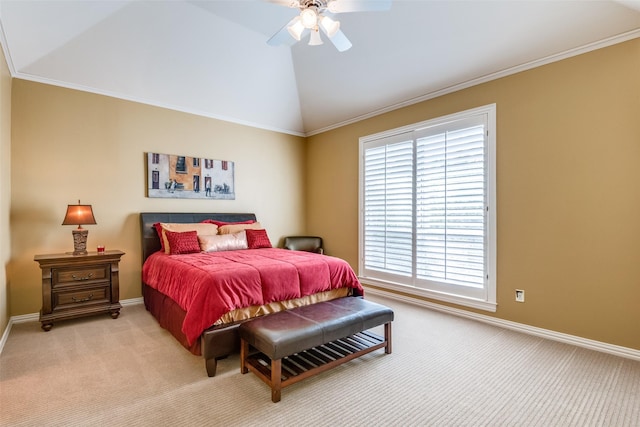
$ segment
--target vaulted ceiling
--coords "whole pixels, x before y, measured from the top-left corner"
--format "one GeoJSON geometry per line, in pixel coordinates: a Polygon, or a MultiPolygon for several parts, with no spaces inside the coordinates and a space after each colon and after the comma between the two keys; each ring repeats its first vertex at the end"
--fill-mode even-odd
{"type": "Polygon", "coordinates": [[[308,38],[290,46],[268,46],[266,41],[295,15],[298,11],[263,0],[152,0],[28,0],[0,0],[1,40],[13,77],[83,90],[297,135],[309,135],[366,117],[467,86],[608,45],[640,37],[640,0],[600,1],[533,0],[509,1],[442,1],[394,0],[389,11],[338,14],[342,30],[354,47],[339,53],[327,39],[322,46],[308,46],[308,38]]]}

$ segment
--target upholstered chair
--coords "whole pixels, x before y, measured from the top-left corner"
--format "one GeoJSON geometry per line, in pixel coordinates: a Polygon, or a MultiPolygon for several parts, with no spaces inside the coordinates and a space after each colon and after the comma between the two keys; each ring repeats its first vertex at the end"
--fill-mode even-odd
{"type": "Polygon", "coordinates": [[[284,238],[284,243],[283,248],[285,249],[303,251],[312,252],[322,254],[324,253],[323,246],[323,242],[321,237],[313,236],[289,236],[284,238]]]}

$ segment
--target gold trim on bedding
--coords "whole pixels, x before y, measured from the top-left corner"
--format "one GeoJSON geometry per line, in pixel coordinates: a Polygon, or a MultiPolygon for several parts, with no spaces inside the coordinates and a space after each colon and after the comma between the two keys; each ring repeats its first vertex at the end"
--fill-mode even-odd
{"type": "Polygon", "coordinates": [[[331,300],[348,296],[351,290],[350,288],[340,288],[314,294],[299,298],[290,300],[274,302],[265,305],[253,306],[237,309],[227,313],[220,318],[214,325],[216,326],[248,319],[285,310],[316,303],[331,300]]]}

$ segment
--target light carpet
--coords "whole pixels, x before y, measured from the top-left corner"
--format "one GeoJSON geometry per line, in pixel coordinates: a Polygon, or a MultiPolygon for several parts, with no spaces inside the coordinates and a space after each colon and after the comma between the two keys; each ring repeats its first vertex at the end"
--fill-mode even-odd
{"type": "Polygon", "coordinates": [[[368,298],[392,307],[396,313],[393,325],[393,354],[385,355],[382,349],[282,390],[282,402],[271,403],[269,387],[252,374],[240,375],[238,355],[219,361],[217,377],[207,378],[202,357],[191,355],[160,327],[142,305],[125,306],[116,320],[104,315],[56,323],[50,332],[43,332],[38,322],[14,324],[0,358],[0,426],[389,426],[640,426],[640,362],[613,356],[504,329],[376,296],[368,298]]]}

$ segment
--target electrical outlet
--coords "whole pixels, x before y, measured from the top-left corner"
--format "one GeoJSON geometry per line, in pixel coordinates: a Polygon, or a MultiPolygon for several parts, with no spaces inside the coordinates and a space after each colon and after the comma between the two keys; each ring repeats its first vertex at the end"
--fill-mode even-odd
{"type": "Polygon", "coordinates": [[[515,292],[515,301],[518,302],[525,302],[525,291],[523,290],[516,289],[515,292]]]}

